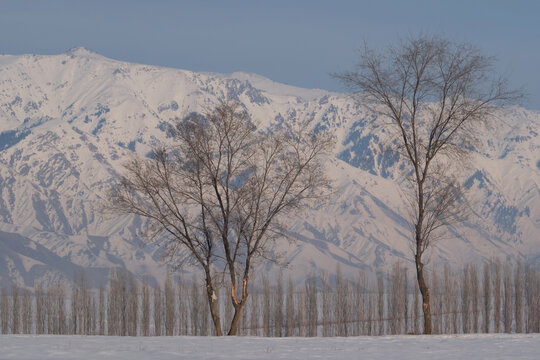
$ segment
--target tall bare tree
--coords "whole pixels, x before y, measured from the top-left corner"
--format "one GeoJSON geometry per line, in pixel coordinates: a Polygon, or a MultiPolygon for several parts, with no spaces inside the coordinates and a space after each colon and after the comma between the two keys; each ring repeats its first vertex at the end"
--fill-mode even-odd
{"type": "Polygon", "coordinates": [[[0,308],[1,316],[0,314],[1,332],[3,334],[8,334],[9,332],[9,328],[10,314],[11,312],[9,308],[10,301],[9,300],[9,296],[5,287],[2,287],[0,291],[0,308]]]}
{"type": "Polygon", "coordinates": [[[402,271],[402,265],[397,261],[393,266],[390,280],[388,283],[388,291],[389,295],[388,300],[388,314],[390,318],[390,329],[391,334],[400,334],[402,325],[403,317],[406,316],[405,303],[406,293],[403,292],[404,288],[403,281],[404,279],[402,271]]]}
{"type": "Polygon", "coordinates": [[[20,331],[20,308],[19,291],[19,287],[14,283],[12,286],[12,299],[11,303],[12,307],[11,315],[12,313],[11,332],[13,334],[18,334],[20,331]]]}
{"type": "Polygon", "coordinates": [[[434,314],[432,320],[432,333],[436,334],[440,334],[441,316],[440,306],[441,302],[440,295],[440,289],[438,273],[437,271],[432,271],[429,278],[431,285],[430,290],[431,288],[431,305],[434,310],[434,314]]]}
{"type": "Polygon", "coordinates": [[[101,335],[105,335],[105,293],[104,286],[102,281],[100,281],[99,292],[99,308],[98,329],[99,327],[98,334],[101,335]]]}
{"type": "Polygon", "coordinates": [[[175,311],[176,307],[175,300],[175,293],[172,279],[170,274],[168,274],[165,284],[164,293],[164,313],[165,317],[164,321],[165,329],[165,336],[173,336],[174,332],[176,317],[175,311]]]}
{"type": "Polygon", "coordinates": [[[476,267],[473,263],[470,268],[470,277],[471,299],[471,303],[472,321],[473,319],[472,328],[472,333],[478,333],[479,329],[479,308],[480,286],[478,278],[478,272],[476,267]]]}
{"type": "MultiPolygon", "coordinates": [[[[153,296],[154,304],[153,312],[154,322],[154,336],[162,336],[162,293],[159,284],[154,285],[154,298],[153,296]]],[[[196,333],[192,335],[197,335],[196,333]]]]}
{"type": "Polygon", "coordinates": [[[454,281],[449,264],[445,264],[443,272],[444,281],[444,300],[445,306],[444,310],[445,314],[445,333],[448,334],[456,332],[453,319],[457,317],[457,297],[454,285],[454,281]]]}
{"type": "Polygon", "coordinates": [[[512,330],[512,320],[513,310],[512,312],[513,303],[512,270],[509,263],[507,262],[503,266],[504,271],[503,278],[504,293],[503,302],[503,317],[504,329],[506,333],[510,333],[512,330]]]}
{"type": "Polygon", "coordinates": [[[491,273],[490,268],[490,264],[486,262],[483,267],[484,271],[483,286],[484,293],[483,298],[484,304],[483,311],[484,309],[483,318],[483,332],[488,334],[490,327],[491,300],[492,296],[491,291],[491,281],[490,277],[491,273]]]}
{"type": "Polygon", "coordinates": [[[290,276],[289,276],[287,284],[286,305],[285,313],[286,331],[285,336],[289,337],[294,335],[294,318],[295,314],[294,303],[294,285],[292,280],[290,276]]]}
{"type": "Polygon", "coordinates": [[[525,298],[527,306],[527,313],[526,332],[530,333],[539,331],[538,314],[540,307],[539,281],[540,279],[538,272],[536,268],[530,264],[527,264],[525,270],[525,284],[527,284],[525,287],[525,298]]]}
{"type": "Polygon", "coordinates": [[[188,308],[189,304],[187,302],[187,295],[188,291],[185,285],[183,278],[179,278],[177,282],[177,291],[178,297],[177,301],[178,309],[177,311],[178,315],[178,335],[188,335],[189,321],[188,322],[189,317],[188,315],[189,313],[188,308]]]}
{"type": "Polygon", "coordinates": [[[118,186],[112,189],[110,207],[117,212],[138,215],[149,220],[156,235],[166,235],[163,243],[169,260],[180,265],[187,261],[199,267],[204,275],[206,294],[217,336],[222,334],[220,317],[216,308],[216,286],[215,272],[225,272],[231,285],[230,298],[235,312],[228,328],[228,335],[236,334],[248,293],[248,285],[253,267],[258,260],[277,260],[274,254],[268,251],[269,244],[283,235],[280,219],[319,197],[328,184],[321,161],[332,145],[332,139],[323,132],[308,131],[307,125],[293,122],[281,130],[260,132],[239,103],[221,103],[204,115],[193,114],[180,121],[171,133],[176,143],[172,146],[154,148],[152,159],[133,159],[125,165],[125,173],[118,186]]]}
{"type": "Polygon", "coordinates": [[[471,290],[470,271],[470,264],[466,264],[463,270],[463,275],[461,283],[461,302],[462,324],[462,329],[463,333],[471,333],[471,318],[470,314],[471,294],[472,288],[471,290]]]}
{"type": "MultiPolygon", "coordinates": [[[[318,294],[317,289],[317,279],[315,275],[311,275],[305,281],[306,304],[305,302],[307,319],[306,320],[307,333],[306,336],[312,337],[317,336],[318,310],[318,305],[317,298],[318,294]]],[[[345,299],[340,300],[338,297],[337,308],[343,308],[345,303],[345,299]]],[[[342,310],[345,312],[345,309],[342,310]]]]}
{"type": "Polygon", "coordinates": [[[378,322],[379,320],[378,327],[379,325],[378,332],[379,335],[383,335],[385,330],[384,322],[385,314],[385,295],[384,274],[380,271],[376,273],[377,287],[377,308],[378,322]]]}
{"type": "MultiPolygon", "coordinates": [[[[514,298],[515,308],[515,333],[522,333],[524,324],[523,315],[523,267],[520,259],[518,261],[515,268],[514,286],[515,294],[514,298]]],[[[529,285],[532,286],[532,284],[529,285]]]]}
{"type": "Polygon", "coordinates": [[[276,291],[274,295],[274,302],[273,300],[274,308],[274,312],[275,321],[274,319],[275,327],[275,337],[283,337],[283,323],[284,325],[283,316],[284,293],[283,284],[283,278],[281,272],[276,282],[276,291]]]}
{"type": "Polygon", "coordinates": [[[28,289],[24,289],[22,296],[22,302],[21,306],[22,310],[22,334],[30,334],[32,319],[32,306],[31,297],[30,293],[28,289]]]}
{"type": "MultiPolygon", "coordinates": [[[[260,336],[259,329],[259,298],[258,293],[254,293],[251,297],[250,326],[250,336],[260,336]]],[[[291,302],[291,306],[290,310],[294,312],[294,306],[291,302]]],[[[292,290],[293,289],[289,288],[291,292],[289,293],[293,296],[292,290]]],[[[289,301],[288,304],[287,306],[289,306],[289,301]]],[[[289,317],[288,320],[289,322],[289,317]]],[[[292,324],[291,327],[292,329],[292,324]]]]}
{"type": "Polygon", "coordinates": [[[349,300],[348,292],[349,292],[347,280],[344,279],[342,273],[341,268],[338,262],[336,269],[336,294],[333,306],[335,307],[336,333],[337,336],[349,336],[348,327],[348,323],[350,319],[349,306],[349,300]]]}
{"type": "Polygon", "coordinates": [[[474,46],[450,42],[439,37],[421,36],[408,39],[380,54],[366,47],[362,52],[358,66],[354,71],[335,75],[353,90],[359,90],[358,99],[380,115],[375,121],[374,126],[383,126],[392,136],[393,144],[406,165],[403,183],[410,200],[413,251],[424,316],[424,334],[432,333],[429,287],[424,274],[424,254],[434,240],[443,233],[441,229],[459,218],[462,191],[459,182],[460,168],[457,163],[464,158],[470,145],[475,144],[478,127],[490,119],[495,106],[515,99],[518,93],[506,90],[505,80],[493,76],[493,58],[484,56],[474,46]]]}
{"type": "Polygon", "coordinates": [[[502,309],[501,300],[501,263],[499,259],[496,259],[493,263],[494,274],[493,295],[494,322],[494,332],[499,334],[501,323],[501,313],[502,309]]]}
{"type": "Polygon", "coordinates": [[[39,283],[35,281],[34,297],[35,295],[36,309],[35,320],[36,324],[35,327],[35,332],[37,335],[44,334],[45,330],[45,317],[43,296],[42,289],[39,283]]]}
{"type": "Polygon", "coordinates": [[[141,311],[142,312],[140,325],[141,327],[141,336],[150,336],[150,291],[147,279],[145,276],[141,287],[142,296],[141,311]]]}
{"type": "Polygon", "coordinates": [[[139,316],[139,288],[136,281],[131,273],[130,273],[127,280],[129,288],[126,301],[127,312],[126,310],[127,318],[127,332],[129,336],[137,336],[138,332],[139,316]]]}

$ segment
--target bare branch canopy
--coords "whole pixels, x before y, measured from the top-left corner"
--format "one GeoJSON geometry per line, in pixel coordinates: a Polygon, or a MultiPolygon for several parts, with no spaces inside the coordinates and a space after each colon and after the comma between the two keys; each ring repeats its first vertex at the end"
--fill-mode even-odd
{"type": "Polygon", "coordinates": [[[165,235],[165,252],[169,261],[173,263],[186,259],[204,271],[208,300],[217,335],[221,334],[220,317],[214,304],[215,294],[215,271],[224,271],[229,277],[231,289],[230,298],[235,310],[228,334],[236,334],[243,307],[248,297],[248,284],[253,267],[258,260],[279,260],[269,251],[269,245],[280,238],[282,221],[285,216],[310,204],[312,200],[321,198],[330,184],[324,170],[323,161],[332,144],[332,138],[323,132],[314,133],[303,123],[295,123],[273,132],[260,132],[240,104],[235,102],[220,104],[206,114],[193,114],[180,121],[172,132],[175,143],[171,146],[162,146],[154,149],[151,159],[136,158],[126,163],[124,176],[110,194],[110,208],[119,213],[138,215],[149,220],[157,235],[165,235]]]}
{"type": "Polygon", "coordinates": [[[457,43],[434,36],[417,36],[403,41],[380,54],[365,47],[356,70],[335,75],[345,84],[356,93],[358,101],[368,106],[379,115],[376,126],[383,126],[389,131],[402,159],[407,165],[405,187],[410,199],[413,231],[413,245],[418,281],[423,300],[424,320],[424,333],[431,333],[431,320],[429,300],[429,289],[424,278],[422,256],[433,240],[440,235],[443,227],[460,219],[462,211],[462,189],[459,183],[460,164],[477,141],[478,130],[493,120],[493,112],[498,106],[510,103],[520,97],[518,92],[508,90],[504,79],[495,75],[493,67],[494,59],[483,55],[473,45],[457,43]]]}

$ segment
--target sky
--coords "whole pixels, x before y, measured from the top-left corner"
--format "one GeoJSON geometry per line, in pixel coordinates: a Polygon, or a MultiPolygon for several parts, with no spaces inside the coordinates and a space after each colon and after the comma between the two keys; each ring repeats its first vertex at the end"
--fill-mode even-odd
{"type": "Polygon", "coordinates": [[[402,39],[422,33],[437,35],[454,41],[471,43],[487,55],[497,57],[496,70],[508,78],[511,87],[523,89],[528,95],[521,105],[531,109],[540,109],[540,1],[534,0],[363,0],[287,0],[230,0],[226,1],[136,0],[0,0],[0,54],[58,54],[78,46],[84,46],[107,57],[125,61],[198,71],[228,73],[241,71],[263,75],[275,81],[307,88],[320,88],[332,91],[346,91],[343,85],[329,75],[352,69],[358,60],[358,49],[366,42],[371,48],[382,49],[402,39]]]}

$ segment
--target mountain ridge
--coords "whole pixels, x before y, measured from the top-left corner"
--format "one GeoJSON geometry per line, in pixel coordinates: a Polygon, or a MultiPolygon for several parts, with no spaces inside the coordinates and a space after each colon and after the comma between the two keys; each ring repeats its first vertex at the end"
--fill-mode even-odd
{"type": "MultiPolygon", "coordinates": [[[[338,262],[345,274],[353,274],[359,270],[372,271],[396,261],[410,263],[406,202],[399,186],[402,180],[399,155],[388,151],[385,131],[367,126],[376,116],[348,95],[317,89],[303,89],[274,82],[262,76],[238,72],[229,75],[195,72],[112,60],[83,48],[76,48],[60,55],[0,55],[0,231],[18,235],[35,243],[73,265],[98,269],[95,281],[104,280],[106,269],[121,266],[136,274],[162,281],[166,272],[159,259],[159,250],[144,241],[144,221],[128,216],[114,218],[101,212],[104,194],[121,172],[123,162],[131,156],[146,156],[153,146],[168,139],[166,130],[174,121],[194,111],[200,113],[220,100],[239,100],[261,127],[282,126],[296,120],[308,120],[313,127],[328,128],[336,134],[336,147],[328,165],[330,173],[336,180],[336,196],[325,206],[310,210],[292,220],[290,232],[297,242],[277,245],[276,251],[285,252],[289,266],[285,271],[299,281],[311,273],[322,271],[333,273],[338,262]]],[[[500,256],[540,263],[540,246],[536,240],[540,229],[540,112],[509,106],[496,115],[502,119],[491,134],[484,130],[478,147],[473,150],[470,169],[462,181],[474,195],[476,220],[448,229],[454,238],[437,244],[431,253],[432,263],[447,262],[453,265],[500,256]]],[[[15,281],[23,271],[12,265],[13,270],[0,273],[3,282],[15,281]]],[[[0,254],[0,262],[16,264],[18,253],[0,254]]],[[[60,270],[59,275],[35,276],[34,280],[70,279],[60,270]]],[[[274,277],[283,269],[267,264],[260,264],[274,277]]],[[[25,279],[27,286],[33,281],[25,279]]]]}

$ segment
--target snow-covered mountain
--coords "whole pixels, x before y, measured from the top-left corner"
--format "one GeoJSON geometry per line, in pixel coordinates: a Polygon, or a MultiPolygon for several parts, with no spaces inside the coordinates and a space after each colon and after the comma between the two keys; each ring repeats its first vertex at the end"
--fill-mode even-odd
{"type": "MultiPolygon", "coordinates": [[[[242,73],[227,75],[194,72],[127,63],[106,58],[83,48],[75,48],[64,54],[53,56],[0,56],[0,274],[2,283],[15,281],[31,287],[34,280],[69,279],[76,268],[85,267],[92,281],[104,279],[109,268],[122,266],[136,274],[146,274],[162,280],[165,271],[154,246],[145,244],[140,219],[128,216],[114,217],[102,211],[104,194],[121,171],[123,162],[132,155],[145,156],[158,141],[168,141],[166,129],[176,118],[209,108],[220,99],[240,100],[252,116],[262,126],[299,119],[309,119],[314,126],[328,128],[335,132],[337,139],[334,157],[329,163],[329,170],[336,181],[336,191],[329,203],[299,215],[292,225],[291,232],[298,240],[294,243],[282,242],[276,250],[286,252],[289,273],[298,280],[311,272],[322,270],[333,273],[339,263],[344,273],[354,274],[360,269],[372,270],[397,261],[410,262],[411,256],[406,202],[399,189],[400,158],[384,150],[384,131],[366,128],[375,116],[346,94],[303,89],[277,83],[257,75],[242,73]]],[[[430,254],[432,265],[442,260],[457,264],[494,257],[508,257],[540,262],[540,113],[512,107],[501,110],[493,128],[485,132],[483,143],[474,152],[472,163],[463,180],[474,195],[474,216],[465,224],[448,229],[449,237],[435,245],[430,254]]],[[[275,266],[264,265],[274,274],[281,270],[275,266]]]]}

